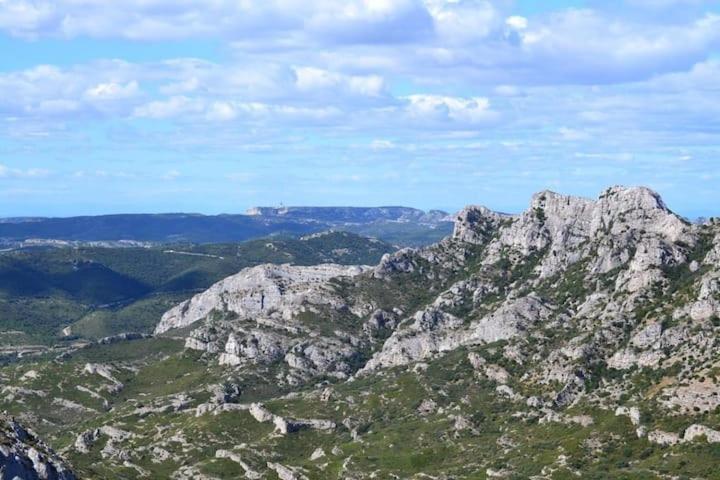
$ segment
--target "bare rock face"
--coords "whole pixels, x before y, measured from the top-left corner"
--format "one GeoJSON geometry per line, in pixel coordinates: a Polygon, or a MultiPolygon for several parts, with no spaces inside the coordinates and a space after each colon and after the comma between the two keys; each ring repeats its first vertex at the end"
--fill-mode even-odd
{"type": "MultiPolygon", "coordinates": [[[[459,278],[448,285],[427,305],[400,318],[396,328],[360,371],[365,375],[380,369],[424,361],[461,347],[481,346],[499,341],[509,342],[504,348],[505,357],[519,364],[532,363],[524,377],[546,385],[556,382],[563,384],[552,400],[556,406],[570,405],[582,396],[590,371],[599,363],[617,371],[632,368],[660,369],[700,351],[712,352],[716,345],[709,330],[720,320],[720,238],[711,226],[695,226],[671,212],[656,193],[646,188],[611,187],[594,200],[568,196],[546,191],[534,195],[527,211],[515,216],[499,214],[482,207],[469,206],[458,214],[453,236],[434,246],[419,250],[405,250],[386,257],[374,273],[381,278],[421,273],[427,279],[459,278]],[[564,335],[567,330],[575,335],[551,351],[543,350],[547,335],[564,335]],[[671,299],[667,291],[678,288],[679,281],[685,282],[682,297],[671,299]],[[709,248],[702,246],[701,236],[713,235],[709,248]]],[[[665,405],[687,412],[706,412],[715,408],[715,383],[708,382],[702,386],[664,388],[665,405]]],[[[484,375],[503,384],[507,376],[476,366],[484,375]]],[[[712,367],[712,353],[703,353],[700,359],[712,367]]]]}
{"type": "Polygon", "coordinates": [[[720,404],[717,385],[708,373],[717,368],[715,330],[720,322],[720,228],[716,224],[693,225],[671,212],[657,194],[646,188],[611,187],[594,200],[543,191],[533,196],[528,209],[519,215],[506,215],[473,205],[458,213],[453,234],[435,245],[419,249],[403,249],[385,256],[375,268],[326,265],[307,267],[265,265],[244,270],[164,314],[156,333],[189,326],[197,327],[186,337],[186,347],[216,355],[220,364],[240,368],[269,363],[280,367],[279,381],[295,384],[322,375],[338,380],[376,373],[382,369],[417,363],[418,367],[461,347],[476,353],[498,343],[492,360],[475,353],[467,357],[479,377],[495,382],[500,395],[517,402],[513,380],[543,386],[545,397],[531,403],[564,409],[586,395],[588,382],[597,382],[602,370],[664,370],[693,358],[695,378],[707,376],[706,382],[687,381],[689,374],[658,387],[656,407],[690,414],[713,411],[720,404]],[[520,368],[522,375],[498,360],[498,356],[520,368]]]}
{"type": "Polygon", "coordinates": [[[589,255],[591,243],[596,242],[590,269],[598,273],[604,273],[627,263],[639,244],[641,255],[636,255],[633,276],[647,271],[648,266],[657,266],[682,257],[675,243],[679,241],[693,243],[691,227],[670,211],[655,192],[642,187],[632,188],[613,187],[607,190],[595,201],[583,198],[562,195],[548,191],[538,193],[533,196],[529,209],[515,219],[511,226],[502,230],[499,240],[489,247],[488,256],[498,258],[502,250],[509,247],[527,255],[533,252],[548,251],[538,268],[541,276],[550,276],[589,255]]]}
{"type": "Polygon", "coordinates": [[[414,272],[418,267],[414,257],[415,250],[410,248],[404,248],[393,254],[384,254],[379,265],[374,270],[374,277],[381,278],[394,273],[407,273],[414,272]]]}
{"type": "Polygon", "coordinates": [[[175,328],[182,328],[208,317],[213,311],[221,311],[234,314],[241,318],[250,318],[256,316],[263,316],[282,319],[287,319],[298,313],[304,303],[327,304],[336,307],[342,302],[323,285],[332,278],[355,276],[365,271],[366,267],[329,264],[310,266],[272,265],[266,264],[246,269],[217,283],[204,292],[166,312],[155,330],[155,334],[160,334],[175,328]]]}
{"type": "Polygon", "coordinates": [[[512,338],[521,335],[529,326],[548,318],[553,310],[535,296],[529,296],[507,302],[495,311],[479,320],[471,322],[466,322],[450,314],[433,307],[416,313],[413,322],[396,330],[380,351],[373,356],[363,369],[364,374],[379,368],[393,367],[419,361],[464,346],[484,344],[512,338]]]}
{"type": "Polygon", "coordinates": [[[12,418],[2,413],[0,417],[0,479],[13,480],[17,479],[30,480],[75,480],[75,476],[67,464],[44,443],[31,432],[20,425],[12,418]]]}
{"type": "MultiPolygon", "coordinates": [[[[279,381],[292,384],[300,383],[314,376],[323,375],[343,379],[350,375],[361,345],[361,340],[349,333],[324,327],[332,324],[331,315],[352,315],[345,299],[336,290],[335,282],[349,279],[369,271],[370,267],[325,264],[316,266],[264,265],[246,269],[217,283],[206,291],[175,307],[165,314],[156,328],[156,333],[191,326],[195,328],[186,336],[185,348],[203,351],[216,356],[220,365],[242,368],[258,365],[281,364],[286,375],[279,381]]],[[[369,338],[393,326],[392,314],[386,314],[369,323],[363,336],[369,338]]],[[[359,327],[362,320],[357,318],[359,327]]]]}
{"type": "Polygon", "coordinates": [[[499,225],[508,220],[512,219],[512,216],[494,212],[487,208],[482,206],[468,206],[459,212],[456,217],[452,238],[457,241],[475,244],[485,243],[492,235],[499,225]]]}

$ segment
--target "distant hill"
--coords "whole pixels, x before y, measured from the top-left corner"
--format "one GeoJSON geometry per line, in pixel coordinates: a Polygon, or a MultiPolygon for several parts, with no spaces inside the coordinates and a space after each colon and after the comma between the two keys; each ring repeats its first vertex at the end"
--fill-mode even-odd
{"type": "Polygon", "coordinates": [[[160,214],[126,214],[56,218],[34,218],[0,219],[0,238],[5,245],[36,239],[88,242],[128,240],[142,242],[167,243],[189,242],[194,243],[211,243],[234,242],[269,236],[284,235],[297,236],[332,229],[347,230],[363,235],[373,235],[392,244],[415,246],[429,244],[449,234],[452,226],[447,213],[439,211],[426,212],[416,209],[404,207],[257,207],[249,210],[248,214],[208,215],[180,213],[160,214]]]}
{"type": "Polygon", "coordinates": [[[321,221],[337,223],[341,222],[352,223],[370,223],[380,221],[415,222],[422,223],[436,223],[444,221],[451,221],[447,212],[432,210],[428,212],[413,208],[397,206],[388,206],[386,207],[254,207],[246,211],[247,215],[270,218],[303,219],[314,219],[321,221]]]}
{"type": "MultiPolygon", "coordinates": [[[[266,238],[237,243],[193,245],[177,244],[150,247],[126,247],[28,248],[0,253],[0,332],[17,331],[30,336],[34,341],[47,342],[56,340],[62,329],[72,324],[72,336],[95,338],[127,331],[149,332],[168,308],[218,281],[247,267],[265,263],[308,265],[323,263],[350,264],[376,264],[383,254],[393,251],[394,247],[382,241],[365,238],[349,232],[325,232],[298,238],[266,238]]],[[[4,343],[0,334],[0,346],[4,343]]]]}

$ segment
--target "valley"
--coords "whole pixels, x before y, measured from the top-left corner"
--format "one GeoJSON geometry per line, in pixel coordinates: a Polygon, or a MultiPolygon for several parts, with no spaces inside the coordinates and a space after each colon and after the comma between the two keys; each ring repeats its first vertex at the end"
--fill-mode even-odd
{"type": "MultiPolygon", "coordinates": [[[[718,478],[717,459],[720,454],[720,361],[718,339],[720,324],[720,225],[713,219],[696,225],[674,214],[654,191],[640,187],[612,187],[593,200],[545,191],[534,195],[527,210],[516,216],[470,205],[456,216],[452,236],[427,247],[399,249],[348,234],[323,235],[271,247],[256,244],[257,256],[236,256],[236,247],[172,248],[178,255],[156,250],[125,251],[120,262],[91,250],[83,254],[104,266],[93,266],[92,276],[112,280],[106,290],[69,289],[70,282],[26,280],[24,295],[55,291],[69,302],[118,302],[150,286],[165,298],[147,309],[149,315],[135,317],[127,305],[106,316],[93,331],[87,313],[70,325],[83,345],[18,357],[0,367],[0,408],[32,430],[66,460],[78,478],[271,479],[460,478],[625,478],[629,479],[718,478]],[[142,318],[142,335],[99,337],[123,331],[122,318],[142,318]],[[299,247],[313,240],[325,242],[307,251],[299,247]],[[291,251],[295,261],[281,261],[291,251]]],[[[74,278],[50,260],[61,253],[52,251],[42,278],[74,278]]],[[[20,335],[23,322],[5,326],[5,336],[20,335]]],[[[5,296],[18,295],[17,283],[5,283],[5,296]]]]}

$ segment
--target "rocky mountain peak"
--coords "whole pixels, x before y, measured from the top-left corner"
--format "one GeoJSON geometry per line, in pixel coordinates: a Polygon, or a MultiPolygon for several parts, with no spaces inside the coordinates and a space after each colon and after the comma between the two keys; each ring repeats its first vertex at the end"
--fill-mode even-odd
{"type": "Polygon", "coordinates": [[[659,209],[668,212],[670,211],[658,193],[647,187],[641,186],[637,186],[627,187],[618,185],[610,187],[601,193],[599,199],[606,199],[625,205],[634,205],[638,208],[648,210],[659,209]]]}
{"type": "Polygon", "coordinates": [[[556,247],[566,249],[600,235],[619,235],[633,230],[656,233],[673,241],[687,241],[690,227],[685,221],[670,211],[657,193],[646,187],[628,187],[617,186],[606,189],[596,200],[576,196],[564,195],[548,190],[542,191],[533,195],[528,209],[518,215],[501,214],[481,206],[469,206],[457,213],[452,239],[478,244],[489,239],[500,226],[507,227],[503,239],[503,244],[521,247],[523,251],[540,250],[557,241],[556,247]]]}
{"type": "MultiPolygon", "coordinates": [[[[415,478],[422,472],[441,478],[491,478],[565,478],[592,467],[592,478],[716,477],[717,445],[720,437],[720,223],[691,225],[670,211],[657,194],[646,188],[612,187],[593,200],[546,191],[534,195],[526,212],[510,216],[476,205],[457,213],[453,235],[434,245],[384,255],[377,267],[262,265],[242,270],[165,313],[156,334],[168,332],[175,345],[167,360],[141,368],[128,392],[154,384],[130,403],[121,395],[110,410],[98,412],[67,451],[78,468],[98,458],[113,472],[134,468],[145,478],[175,469],[171,478],[211,478],[203,475],[229,467],[234,477],[327,478],[337,470],[342,478],[415,478]],[[428,473],[428,462],[407,473],[418,451],[438,452],[439,468],[428,473]],[[396,459],[407,442],[406,459],[400,469],[396,459]],[[182,335],[185,351],[176,341],[182,335]],[[556,463],[548,453],[559,453],[556,463]]],[[[117,378],[132,378],[135,365],[118,362],[65,370],[67,382],[83,380],[76,391],[109,398],[122,387],[117,378]]],[[[32,392],[44,372],[26,370],[9,377],[20,387],[1,392],[56,403],[32,392]]]]}
{"type": "Polygon", "coordinates": [[[503,221],[511,219],[510,215],[495,212],[484,206],[471,205],[464,208],[456,215],[452,237],[455,240],[471,243],[483,243],[488,240],[490,235],[496,230],[503,221]]]}

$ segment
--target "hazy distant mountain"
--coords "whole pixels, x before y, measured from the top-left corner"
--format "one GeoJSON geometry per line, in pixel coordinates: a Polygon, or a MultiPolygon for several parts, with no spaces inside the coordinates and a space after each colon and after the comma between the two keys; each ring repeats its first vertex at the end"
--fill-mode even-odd
{"type": "Polygon", "coordinates": [[[163,243],[190,242],[197,243],[233,242],[274,235],[300,235],[332,229],[341,229],[367,235],[373,235],[390,242],[405,245],[419,245],[432,243],[449,234],[452,226],[447,213],[438,211],[425,212],[417,209],[402,207],[285,207],[281,208],[257,207],[249,210],[248,214],[218,215],[213,216],[181,213],[161,214],[127,214],[57,218],[21,218],[0,220],[0,238],[8,243],[40,238],[69,241],[113,241],[126,240],[163,243]]]}
{"type": "Polygon", "coordinates": [[[447,212],[436,210],[425,211],[413,208],[397,206],[388,206],[386,207],[255,207],[248,209],[246,213],[253,216],[276,218],[311,219],[330,222],[367,223],[382,221],[417,222],[434,223],[445,221],[452,221],[447,212]]]}

